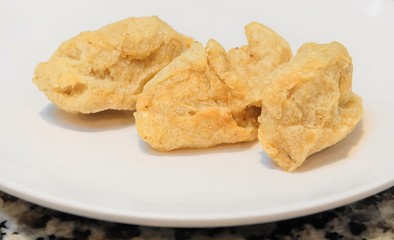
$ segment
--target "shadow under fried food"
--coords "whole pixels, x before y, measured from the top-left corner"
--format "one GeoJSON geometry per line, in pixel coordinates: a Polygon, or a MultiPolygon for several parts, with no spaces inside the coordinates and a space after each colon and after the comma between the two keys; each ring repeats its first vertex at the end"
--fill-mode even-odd
{"type": "MultiPolygon", "coordinates": [[[[363,136],[365,131],[363,125],[363,120],[361,120],[356,126],[352,132],[346,137],[334,145],[314,154],[307,158],[307,159],[303,165],[292,172],[295,173],[301,173],[310,171],[326,166],[330,165],[347,158],[352,150],[354,148],[358,145],[363,136]]],[[[275,170],[284,171],[270,159],[268,155],[264,151],[261,154],[261,163],[266,169],[271,170],[275,170]]]]}
{"type": "Polygon", "coordinates": [[[141,139],[140,138],[139,143],[140,150],[149,155],[156,156],[188,156],[203,155],[221,153],[228,152],[237,152],[248,151],[253,147],[259,143],[256,141],[249,142],[229,143],[220,144],[218,145],[203,149],[178,149],[166,152],[157,150],[152,147],[141,139]]]}
{"type": "Polygon", "coordinates": [[[47,106],[40,111],[40,115],[43,119],[49,123],[59,127],[76,131],[90,132],[94,132],[111,130],[124,128],[134,124],[133,111],[128,111],[108,110],[96,113],[90,114],[74,114],[65,112],[59,109],[52,104],[48,104],[47,106]]]}

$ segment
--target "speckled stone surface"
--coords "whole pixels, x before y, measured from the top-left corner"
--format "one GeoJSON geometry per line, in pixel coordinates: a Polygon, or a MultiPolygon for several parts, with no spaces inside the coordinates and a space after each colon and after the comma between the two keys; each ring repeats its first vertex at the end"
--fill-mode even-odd
{"type": "Polygon", "coordinates": [[[120,224],[84,218],[48,209],[19,199],[0,191],[0,240],[10,240],[31,239],[44,240],[67,239],[83,239],[98,240],[105,239],[158,240],[166,239],[183,240],[202,240],[206,239],[225,240],[271,240],[282,239],[286,240],[301,239],[385,239],[390,240],[394,239],[394,187],[385,191],[355,203],[328,211],[304,217],[283,221],[246,226],[222,228],[159,228],[120,224]]]}

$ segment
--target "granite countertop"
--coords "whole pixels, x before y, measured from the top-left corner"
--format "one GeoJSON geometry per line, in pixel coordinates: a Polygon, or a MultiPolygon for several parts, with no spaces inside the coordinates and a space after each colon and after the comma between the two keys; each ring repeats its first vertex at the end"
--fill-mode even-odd
{"type": "Polygon", "coordinates": [[[109,239],[154,240],[170,239],[179,240],[185,239],[196,240],[212,239],[219,240],[248,240],[283,239],[287,240],[300,239],[394,239],[394,187],[370,197],[354,203],[328,211],[295,219],[247,226],[220,228],[160,228],[121,224],[95,220],[76,216],[52,210],[27,202],[0,191],[0,240],[9,240],[30,239],[43,240],[66,239],[88,239],[92,240],[109,239]]]}

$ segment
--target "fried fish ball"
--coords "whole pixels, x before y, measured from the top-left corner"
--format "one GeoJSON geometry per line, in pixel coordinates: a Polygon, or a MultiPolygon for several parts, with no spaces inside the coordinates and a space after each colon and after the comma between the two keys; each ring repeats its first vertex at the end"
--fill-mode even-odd
{"type": "Polygon", "coordinates": [[[83,32],[77,36],[63,43],[48,62],[40,63],[35,70],[33,81],[57,107],[65,111],[75,113],[93,113],[109,109],[124,110],[135,110],[136,99],[142,90],[144,85],[159,71],[184,51],[189,48],[193,40],[176,32],[167,24],[156,17],[142,17],[138,18],[129,18],[109,25],[95,31],[83,32]]]}
{"type": "Polygon", "coordinates": [[[307,43],[300,48],[295,57],[266,76],[265,81],[269,84],[264,93],[261,115],[259,119],[261,124],[259,128],[258,137],[266,153],[282,168],[288,171],[292,171],[299,167],[308,156],[338,142],[351,132],[362,116],[363,111],[361,98],[352,92],[352,60],[345,47],[336,41],[328,44],[307,43]]]}

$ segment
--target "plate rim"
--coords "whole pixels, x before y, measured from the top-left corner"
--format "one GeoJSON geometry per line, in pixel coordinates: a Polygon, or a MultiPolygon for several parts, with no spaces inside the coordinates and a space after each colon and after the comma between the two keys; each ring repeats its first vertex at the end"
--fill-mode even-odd
{"type": "Polygon", "coordinates": [[[345,191],[339,191],[332,197],[325,195],[322,197],[313,199],[306,204],[293,205],[290,209],[286,208],[276,213],[270,212],[266,214],[261,210],[238,212],[239,214],[230,213],[222,214],[214,214],[210,218],[205,215],[186,216],[181,214],[176,214],[168,215],[164,213],[154,214],[135,211],[136,209],[129,209],[123,214],[118,210],[106,209],[100,206],[96,207],[88,206],[84,203],[79,203],[70,199],[63,199],[49,194],[48,192],[35,189],[31,189],[16,182],[13,182],[6,178],[0,177],[0,190],[6,193],[32,203],[40,205],[57,211],[61,211],[80,216],[107,221],[114,221],[122,223],[137,224],[146,226],[165,227],[212,227],[235,226],[268,222],[298,217],[316,213],[351,203],[367,197],[390,188],[394,186],[394,177],[385,175],[384,177],[372,181],[367,184],[359,185],[353,189],[345,191]]]}
{"type": "Polygon", "coordinates": [[[8,194],[19,198],[25,201],[57,211],[82,217],[105,221],[154,227],[178,227],[182,228],[193,227],[197,228],[212,227],[228,227],[255,224],[259,224],[287,219],[291,219],[309,215],[333,209],[339,207],[361,200],[388,189],[394,186],[394,178],[387,177],[368,185],[359,186],[351,191],[345,191],[340,194],[335,194],[333,198],[327,197],[309,202],[301,208],[296,205],[289,209],[277,212],[266,214],[261,211],[246,212],[236,215],[232,213],[227,216],[208,217],[203,215],[199,216],[194,215],[190,217],[189,216],[172,214],[171,216],[166,214],[143,214],[133,211],[122,214],[118,211],[113,212],[99,208],[95,209],[90,206],[73,201],[67,201],[51,196],[46,196],[36,191],[32,191],[20,185],[9,183],[0,177],[0,190],[8,194]]]}

